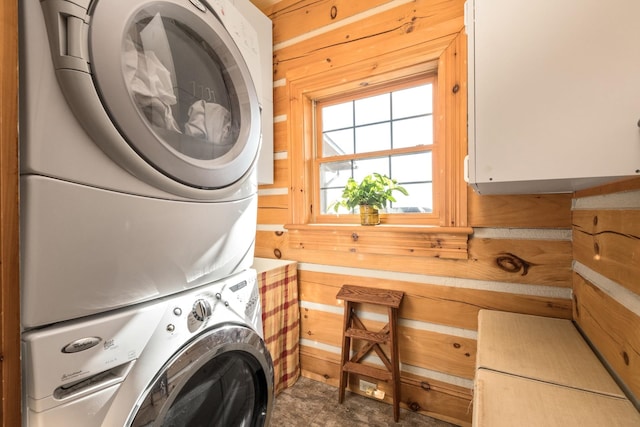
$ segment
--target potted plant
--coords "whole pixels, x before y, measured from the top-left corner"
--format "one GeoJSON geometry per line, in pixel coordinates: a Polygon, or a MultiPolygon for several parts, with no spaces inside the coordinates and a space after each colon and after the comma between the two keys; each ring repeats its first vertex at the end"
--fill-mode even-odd
{"type": "Polygon", "coordinates": [[[353,178],[349,178],[342,193],[342,199],[331,204],[328,209],[333,208],[336,213],[341,206],[350,210],[358,206],[360,214],[361,225],[375,225],[379,224],[379,209],[385,209],[388,202],[395,202],[396,200],[393,195],[393,191],[398,191],[404,195],[408,195],[407,190],[401,186],[397,184],[397,181],[379,173],[372,173],[374,174],[365,176],[361,182],[357,183],[353,178]]]}

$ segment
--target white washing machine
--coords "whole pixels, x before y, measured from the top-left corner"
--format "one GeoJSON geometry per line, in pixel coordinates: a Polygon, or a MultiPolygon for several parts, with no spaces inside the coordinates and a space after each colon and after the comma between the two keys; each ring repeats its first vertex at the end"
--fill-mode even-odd
{"type": "Polygon", "coordinates": [[[68,322],[23,334],[24,381],[23,424],[30,427],[167,426],[255,426],[268,425],[273,402],[273,364],[262,338],[261,310],[255,271],[249,270],[227,279],[173,296],[108,313],[68,322]]]}
{"type": "Polygon", "coordinates": [[[189,289],[249,268],[253,257],[257,210],[256,161],[260,146],[260,106],[253,79],[263,72],[260,56],[257,31],[225,0],[214,1],[225,13],[223,22],[212,5],[196,0],[26,0],[20,2],[21,71],[21,167],[22,327],[26,329],[99,313],[189,289]]]}

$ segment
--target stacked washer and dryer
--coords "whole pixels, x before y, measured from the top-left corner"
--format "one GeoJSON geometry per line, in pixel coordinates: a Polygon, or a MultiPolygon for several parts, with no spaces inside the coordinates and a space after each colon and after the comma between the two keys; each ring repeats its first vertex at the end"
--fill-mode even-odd
{"type": "Polygon", "coordinates": [[[21,313],[23,352],[23,417],[25,426],[121,426],[171,425],[251,426],[268,424],[273,400],[273,366],[262,337],[261,309],[253,262],[257,209],[256,164],[261,143],[261,110],[272,112],[271,87],[263,69],[271,70],[271,51],[264,48],[264,40],[271,40],[271,22],[246,0],[114,0],[26,0],[20,2],[21,69],[21,313]]]}

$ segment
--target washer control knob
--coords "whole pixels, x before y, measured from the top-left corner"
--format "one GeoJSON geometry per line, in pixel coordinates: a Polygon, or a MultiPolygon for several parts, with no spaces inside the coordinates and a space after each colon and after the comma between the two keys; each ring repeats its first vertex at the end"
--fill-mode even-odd
{"type": "Polygon", "coordinates": [[[210,317],[212,313],[212,308],[210,303],[205,299],[199,299],[195,301],[192,309],[192,313],[195,319],[199,321],[204,321],[210,317]]]}

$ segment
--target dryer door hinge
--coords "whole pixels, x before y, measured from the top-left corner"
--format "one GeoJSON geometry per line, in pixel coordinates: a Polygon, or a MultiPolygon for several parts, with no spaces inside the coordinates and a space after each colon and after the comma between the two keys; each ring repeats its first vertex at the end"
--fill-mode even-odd
{"type": "Polygon", "coordinates": [[[87,10],[70,2],[58,0],[46,0],[41,3],[45,18],[54,65],[55,69],[73,69],[89,73],[89,66],[87,10]]]}

